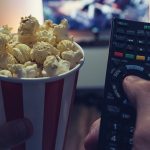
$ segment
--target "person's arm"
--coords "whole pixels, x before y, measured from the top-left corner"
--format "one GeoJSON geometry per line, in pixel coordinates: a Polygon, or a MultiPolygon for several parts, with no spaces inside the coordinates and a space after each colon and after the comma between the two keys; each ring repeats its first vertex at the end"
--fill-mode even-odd
{"type": "Polygon", "coordinates": [[[12,121],[2,125],[1,127],[0,125],[0,150],[4,150],[11,147],[21,143],[25,141],[30,137],[31,137],[31,136],[33,132],[33,128],[31,122],[27,119],[20,119],[18,120],[12,121]]]}
{"type": "MultiPolygon", "coordinates": [[[[135,108],[136,108],[137,112],[136,126],[134,134],[134,139],[133,137],[134,142],[133,146],[133,150],[150,150],[150,82],[135,76],[129,76],[125,78],[123,82],[123,86],[124,90],[128,97],[128,98],[135,108]]],[[[94,149],[92,148],[95,147],[97,147],[98,137],[99,129],[100,125],[101,124],[97,123],[101,121],[98,121],[93,124],[95,124],[91,129],[91,130],[85,139],[85,149],[87,150],[96,150],[96,148],[94,149]],[[94,138],[94,142],[93,140],[94,138]]]]}

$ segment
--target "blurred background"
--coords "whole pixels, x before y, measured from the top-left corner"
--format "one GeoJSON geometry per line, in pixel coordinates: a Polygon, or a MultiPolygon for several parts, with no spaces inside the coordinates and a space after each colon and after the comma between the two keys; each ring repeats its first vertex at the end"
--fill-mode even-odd
{"type": "Polygon", "coordinates": [[[71,116],[65,149],[66,150],[85,150],[83,145],[85,136],[88,132],[91,125],[96,119],[100,117],[101,103],[103,99],[103,93],[105,81],[105,76],[107,64],[107,60],[109,48],[109,42],[111,26],[111,21],[113,17],[117,17],[117,18],[148,22],[149,16],[148,14],[149,6],[148,7],[149,0],[43,0],[43,5],[44,19],[50,19],[54,21],[52,22],[59,23],[65,17],[69,22],[69,32],[82,47],[85,53],[85,63],[80,71],[77,89],[75,100],[75,104],[71,116]]]}

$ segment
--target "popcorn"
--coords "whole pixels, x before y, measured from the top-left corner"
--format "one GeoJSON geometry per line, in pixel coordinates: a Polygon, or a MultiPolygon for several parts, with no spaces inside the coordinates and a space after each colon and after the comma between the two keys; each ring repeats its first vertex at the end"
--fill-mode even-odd
{"type": "Polygon", "coordinates": [[[44,76],[52,76],[61,74],[69,71],[70,67],[70,62],[66,61],[67,60],[63,60],[59,57],[53,56],[48,56],[44,62],[43,67],[44,68],[43,73],[44,76]]]}
{"type": "Polygon", "coordinates": [[[56,73],[58,66],[58,62],[57,58],[53,55],[46,57],[46,59],[43,64],[43,68],[44,68],[42,72],[43,74],[43,76],[52,76],[56,75],[56,73]]]}
{"type": "Polygon", "coordinates": [[[44,21],[44,24],[40,25],[37,19],[31,16],[21,18],[20,25],[18,29],[18,33],[15,34],[11,33],[11,28],[7,26],[0,27],[0,76],[10,77],[25,78],[51,77],[67,72],[78,64],[83,57],[83,55],[79,47],[74,43],[73,38],[68,37],[68,22],[65,18],[59,24],[55,24],[50,20],[44,21]]]}
{"type": "Polygon", "coordinates": [[[63,40],[59,42],[57,46],[57,49],[61,51],[60,52],[66,51],[73,50],[73,51],[78,49],[74,43],[73,41],[67,40],[63,40]]]}
{"type": "Polygon", "coordinates": [[[34,17],[33,17],[30,15],[29,17],[21,18],[21,22],[19,27],[18,30],[18,38],[19,42],[29,45],[31,45],[36,42],[36,33],[38,30],[40,25],[39,24],[38,20],[34,17]]]}
{"type": "Polygon", "coordinates": [[[43,64],[44,61],[48,55],[59,55],[59,51],[54,47],[50,44],[46,42],[37,42],[33,47],[30,54],[31,54],[31,58],[34,62],[35,61],[39,64],[43,64]]]}
{"type": "Polygon", "coordinates": [[[0,76],[11,77],[12,77],[12,73],[8,70],[0,70],[0,76]]]}
{"type": "Polygon", "coordinates": [[[37,34],[37,41],[42,41],[50,43],[51,45],[55,45],[56,43],[56,36],[54,36],[52,31],[50,30],[51,31],[43,30],[41,32],[40,30],[37,34]]]}
{"type": "Polygon", "coordinates": [[[13,64],[17,63],[17,62],[13,55],[12,55],[8,53],[0,53],[0,68],[5,69],[7,69],[9,64],[13,64]]]}
{"type": "Polygon", "coordinates": [[[17,59],[17,61],[23,64],[24,63],[31,60],[30,53],[31,50],[30,47],[24,44],[20,44],[22,43],[18,44],[13,48],[12,52],[13,56],[17,59]]]}
{"type": "Polygon", "coordinates": [[[69,51],[65,51],[61,53],[62,59],[69,61],[71,65],[70,67],[73,68],[78,64],[83,57],[83,55],[80,50],[73,51],[71,50],[69,51]]]}
{"type": "Polygon", "coordinates": [[[59,25],[54,26],[54,28],[53,32],[56,37],[57,37],[57,40],[58,42],[65,39],[68,39],[68,21],[65,19],[63,19],[59,25]]]}
{"type": "Polygon", "coordinates": [[[5,34],[0,33],[0,52],[5,52],[6,50],[7,43],[8,41],[5,35],[5,34]]]}
{"type": "Polygon", "coordinates": [[[5,36],[8,42],[11,38],[12,36],[11,29],[13,28],[11,28],[6,25],[5,25],[1,27],[0,28],[0,33],[4,35],[5,35],[5,36]]]}
{"type": "Polygon", "coordinates": [[[67,60],[60,59],[59,62],[56,74],[57,75],[67,72],[70,70],[70,62],[66,61],[67,60]]]}
{"type": "Polygon", "coordinates": [[[40,30],[53,30],[53,29],[55,25],[56,24],[52,24],[54,23],[50,20],[45,20],[43,24],[43,25],[40,26],[40,30]]]}
{"type": "Polygon", "coordinates": [[[37,67],[37,64],[29,62],[25,63],[24,65],[22,64],[17,64],[9,65],[9,71],[10,69],[13,74],[13,77],[22,78],[33,78],[38,77],[39,73],[39,71],[37,67]]]}

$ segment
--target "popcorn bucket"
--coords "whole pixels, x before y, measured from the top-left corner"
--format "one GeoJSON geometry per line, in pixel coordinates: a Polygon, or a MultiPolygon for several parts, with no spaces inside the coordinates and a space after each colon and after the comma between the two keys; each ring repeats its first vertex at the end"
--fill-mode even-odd
{"type": "MultiPolygon", "coordinates": [[[[60,75],[56,76],[50,78],[48,77],[29,79],[22,79],[6,77],[0,77],[0,125],[6,122],[14,120],[21,118],[26,118],[30,119],[33,125],[34,130],[34,134],[29,140],[22,144],[15,146],[12,150],[63,150],[64,148],[65,139],[67,128],[68,120],[70,112],[71,104],[72,104],[75,92],[78,76],[79,71],[85,59],[83,58],[77,66],[68,72],[60,75]]],[[[84,56],[84,53],[81,47],[77,45],[81,50],[84,56]]]]}

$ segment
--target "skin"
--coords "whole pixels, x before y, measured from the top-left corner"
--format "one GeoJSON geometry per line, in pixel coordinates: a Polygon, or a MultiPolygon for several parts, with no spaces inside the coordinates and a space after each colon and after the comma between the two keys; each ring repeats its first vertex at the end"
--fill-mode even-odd
{"type": "MultiPolygon", "coordinates": [[[[136,126],[134,134],[134,139],[133,137],[134,142],[133,146],[133,150],[150,150],[150,107],[150,82],[135,76],[129,76],[125,78],[123,82],[123,86],[124,90],[128,97],[128,98],[133,105],[136,109],[137,113],[136,126]]],[[[98,135],[99,131],[100,123],[100,119],[94,122],[86,138],[85,139],[85,149],[88,150],[97,150],[98,135]]]]}
{"type": "Polygon", "coordinates": [[[31,122],[27,119],[17,119],[19,120],[12,121],[2,125],[1,127],[0,125],[0,150],[6,150],[8,148],[12,147],[25,141],[29,138],[30,138],[33,133],[33,128],[31,122]]]}

